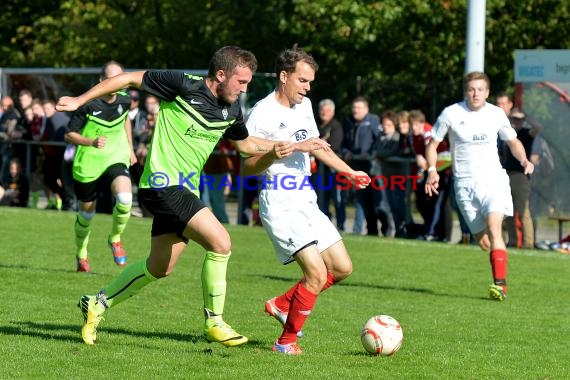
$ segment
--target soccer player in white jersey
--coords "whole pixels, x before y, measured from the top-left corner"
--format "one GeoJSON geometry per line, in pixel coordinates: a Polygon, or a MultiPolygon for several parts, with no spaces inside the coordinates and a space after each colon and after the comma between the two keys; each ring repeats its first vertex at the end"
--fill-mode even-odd
{"type": "Polygon", "coordinates": [[[436,148],[448,132],[452,157],[452,164],[458,207],[483,250],[490,250],[490,259],[494,283],[489,286],[489,297],[502,301],[507,297],[507,255],[505,243],[502,236],[502,223],[504,216],[513,216],[513,206],[508,176],[500,164],[497,146],[497,136],[507,143],[513,155],[520,163],[526,175],[531,175],[535,167],[527,158],[524,148],[502,109],[485,101],[489,97],[490,81],[484,72],[470,72],[464,78],[464,100],[445,108],[438,118],[432,130],[432,139],[426,150],[426,157],[429,167],[425,190],[430,195],[437,194],[439,177],[435,167],[437,158],[436,148]]]}
{"type": "MultiPolygon", "coordinates": [[[[301,280],[283,294],[265,302],[265,311],[283,324],[283,331],[273,347],[273,351],[296,356],[302,352],[297,343],[297,336],[321,292],[350,275],[352,271],[352,263],[341,237],[336,228],[325,214],[318,208],[316,192],[309,184],[310,170],[310,160],[308,154],[294,153],[288,157],[279,159],[267,154],[257,157],[250,157],[245,160],[245,170],[247,174],[263,174],[263,186],[260,192],[260,210],[263,225],[274,246],[278,260],[283,264],[297,262],[304,274],[301,280]]],[[[296,47],[281,52],[276,62],[277,88],[254,106],[246,124],[250,135],[272,140],[289,140],[296,143],[319,135],[310,100],[306,97],[318,67],[313,57],[301,49],[296,47]]],[[[331,150],[321,150],[312,152],[319,161],[345,176],[346,183],[350,182],[359,189],[365,188],[371,181],[365,172],[353,170],[331,150]]]]}

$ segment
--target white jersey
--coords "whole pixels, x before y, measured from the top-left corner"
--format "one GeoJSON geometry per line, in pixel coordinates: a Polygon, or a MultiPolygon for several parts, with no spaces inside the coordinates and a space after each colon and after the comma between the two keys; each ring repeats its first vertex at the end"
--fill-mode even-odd
{"type": "MultiPolygon", "coordinates": [[[[314,117],[310,98],[304,97],[302,103],[289,108],[278,103],[274,91],[256,104],[248,117],[246,125],[250,135],[264,138],[269,140],[298,142],[315,137],[319,138],[319,132],[314,117]]],[[[276,161],[263,173],[269,181],[277,180],[278,185],[283,181],[284,175],[292,180],[292,175],[298,183],[311,176],[309,153],[295,152],[289,156],[276,161]]]]}
{"type": "Polygon", "coordinates": [[[458,179],[482,179],[486,178],[491,179],[504,172],[499,159],[497,144],[497,135],[505,142],[517,138],[516,132],[502,109],[487,102],[481,109],[476,111],[470,110],[465,101],[446,107],[436,121],[431,132],[432,138],[438,141],[442,141],[449,130],[450,149],[452,158],[452,166],[454,177],[458,179]]]}

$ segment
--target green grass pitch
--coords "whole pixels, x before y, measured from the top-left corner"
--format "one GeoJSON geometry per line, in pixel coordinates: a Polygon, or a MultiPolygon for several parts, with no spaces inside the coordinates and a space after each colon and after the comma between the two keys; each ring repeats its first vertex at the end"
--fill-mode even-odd
{"type": "MultiPolygon", "coordinates": [[[[84,345],[80,336],[81,316],[76,304],[82,293],[94,294],[120,271],[114,264],[105,240],[112,222],[109,215],[97,215],[93,220],[89,250],[92,274],[75,273],[73,226],[75,214],[50,211],[0,208],[0,361],[0,379],[70,379],[74,378],[117,379],[455,379],[566,379],[570,377],[569,345],[570,337],[570,257],[553,252],[511,250],[509,258],[509,297],[503,304],[487,298],[487,287],[491,281],[488,255],[476,247],[415,241],[348,236],[344,239],[353,259],[354,271],[351,277],[322,294],[303,329],[305,335],[299,342],[305,353],[297,358],[272,353],[271,346],[281,330],[276,321],[262,313],[264,301],[284,291],[300,278],[297,265],[280,266],[263,229],[243,226],[228,226],[233,242],[233,253],[229,266],[225,320],[251,340],[246,346],[233,348],[207,343],[202,337],[203,318],[200,274],[203,250],[191,242],[171,276],[150,285],[135,297],[109,310],[98,331],[98,343],[94,346],[84,345]],[[365,321],[375,314],[390,314],[402,324],[405,344],[393,357],[371,357],[361,347],[359,332],[365,321]]],[[[131,218],[123,239],[130,263],[147,258],[150,241],[150,219],[131,218]]]]}

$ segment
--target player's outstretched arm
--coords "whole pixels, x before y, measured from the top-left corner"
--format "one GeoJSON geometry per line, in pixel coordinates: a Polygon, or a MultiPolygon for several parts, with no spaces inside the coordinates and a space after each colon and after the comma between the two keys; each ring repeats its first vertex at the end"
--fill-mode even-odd
{"type": "Polygon", "coordinates": [[[524,170],[524,175],[529,175],[533,173],[534,167],[533,163],[528,160],[526,154],[525,148],[521,142],[518,138],[514,138],[514,139],[506,141],[512,154],[520,163],[524,170]]]}
{"type": "Polygon", "coordinates": [[[356,189],[362,189],[366,187],[371,183],[371,179],[367,173],[360,171],[355,171],[335,153],[330,149],[327,150],[321,149],[319,150],[314,150],[312,153],[319,161],[338,172],[340,176],[347,179],[354,185],[356,189]]]}
{"type": "Polygon", "coordinates": [[[351,167],[334,152],[330,149],[325,150],[326,149],[314,150],[312,153],[320,163],[321,162],[328,167],[338,172],[346,172],[348,173],[353,171],[351,167]]]}
{"type": "Polygon", "coordinates": [[[129,87],[141,88],[144,71],[139,71],[137,72],[128,72],[107,79],[101,82],[84,93],[76,97],[65,96],[60,98],[56,106],[56,110],[61,111],[75,111],[76,109],[90,101],[105,95],[110,94],[129,87]]]}
{"type": "Polygon", "coordinates": [[[309,153],[313,152],[317,150],[332,151],[329,143],[324,140],[319,138],[314,137],[309,139],[300,142],[294,143],[294,147],[295,151],[297,151],[309,153]]]}
{"type": "MultiPolygon", "coordinates": [[[[236,148],[236,150],[242,154],[242,156],[261,156],[267,153],[274,151],[274,147],[277,141],[270,140],[254,136],[249,136],[243,140],[231,140],[236,148]]],[[[293,152],[293,144],[288,142],[283,142],[283,145],[279,151],[281,157],[277,157],[279,158],[285,157],[289,155],[293,152]]]]}

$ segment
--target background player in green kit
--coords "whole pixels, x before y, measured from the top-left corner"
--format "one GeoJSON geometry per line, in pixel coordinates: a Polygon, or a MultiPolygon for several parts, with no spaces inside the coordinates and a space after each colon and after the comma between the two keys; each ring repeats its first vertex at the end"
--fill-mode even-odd
{"type": "MultiPolygon", "coordinates": [[[[78,200],[78,212],[75,224],[75,233],[77,265],[77,272],[90,272],[87,248],[90,232],[90,223],[95,214],[97,197],[102,190],[110,188],[115,200],[112,216],[112,230],[107,240],[116,264],[124,267],[127,263],[127,256],[121,242],[120,237],[130,217],[132,202],[132,187],[128,167],[137,160],[132,147],[131,124],[128,115],[130,98],[125,91],[116,91],[89,102],[79,108],[74,112],[68,125],[65,137],[66,141],[77,146],[73,167],[74,190],[78,200]]],[[[109,61],[103,66],[100,81],[123,73],[123,67],[115,61],[109,61]]]]}
{"type": "Polygon", "coordinates": [[[96,330],[106,309],[123,301],[137,293],[146,285],[170,274],[190,239],[199,244],[206,252],[201,273],[205,316],[204,334],[207,340],[221,343],[226,346],[237,346],[247,342],[247,338],[237,332],[222,319],[226,292],[226,270],[231,251],[231,241],[228,233],[210,210],[200,201],[198,192],[199,176],[208,157],[221,137],[231,140],[239,152],[249,155],[259,155],[272,151],[276,158],[282,158],[297,150],[308,151],[329,147],[318,137],[298,144],[271,141],[248,136],[238,99],[241,93],[245,92],[257,66],[256,58],[252,53],[235,46],[227,46],[218,50],[211,59],[207,78],[202,78],[176,71],[151,71],[126,73],[106,80],[78,97],[64,97],[59,100],[57,109],[64,111],[73,110],[90,100],[128,86],[139,88],[161,99],[160,109],[152,141],[139,187],[139,191],[144,205],[153,215],[153,219],[150,255],[147,260],[127,266],[121,274],[104,287],[94,296],[82,295],[79,304],[84,317],[82,336],[85,343],[92,344],[96,341],[96,330]]]}

